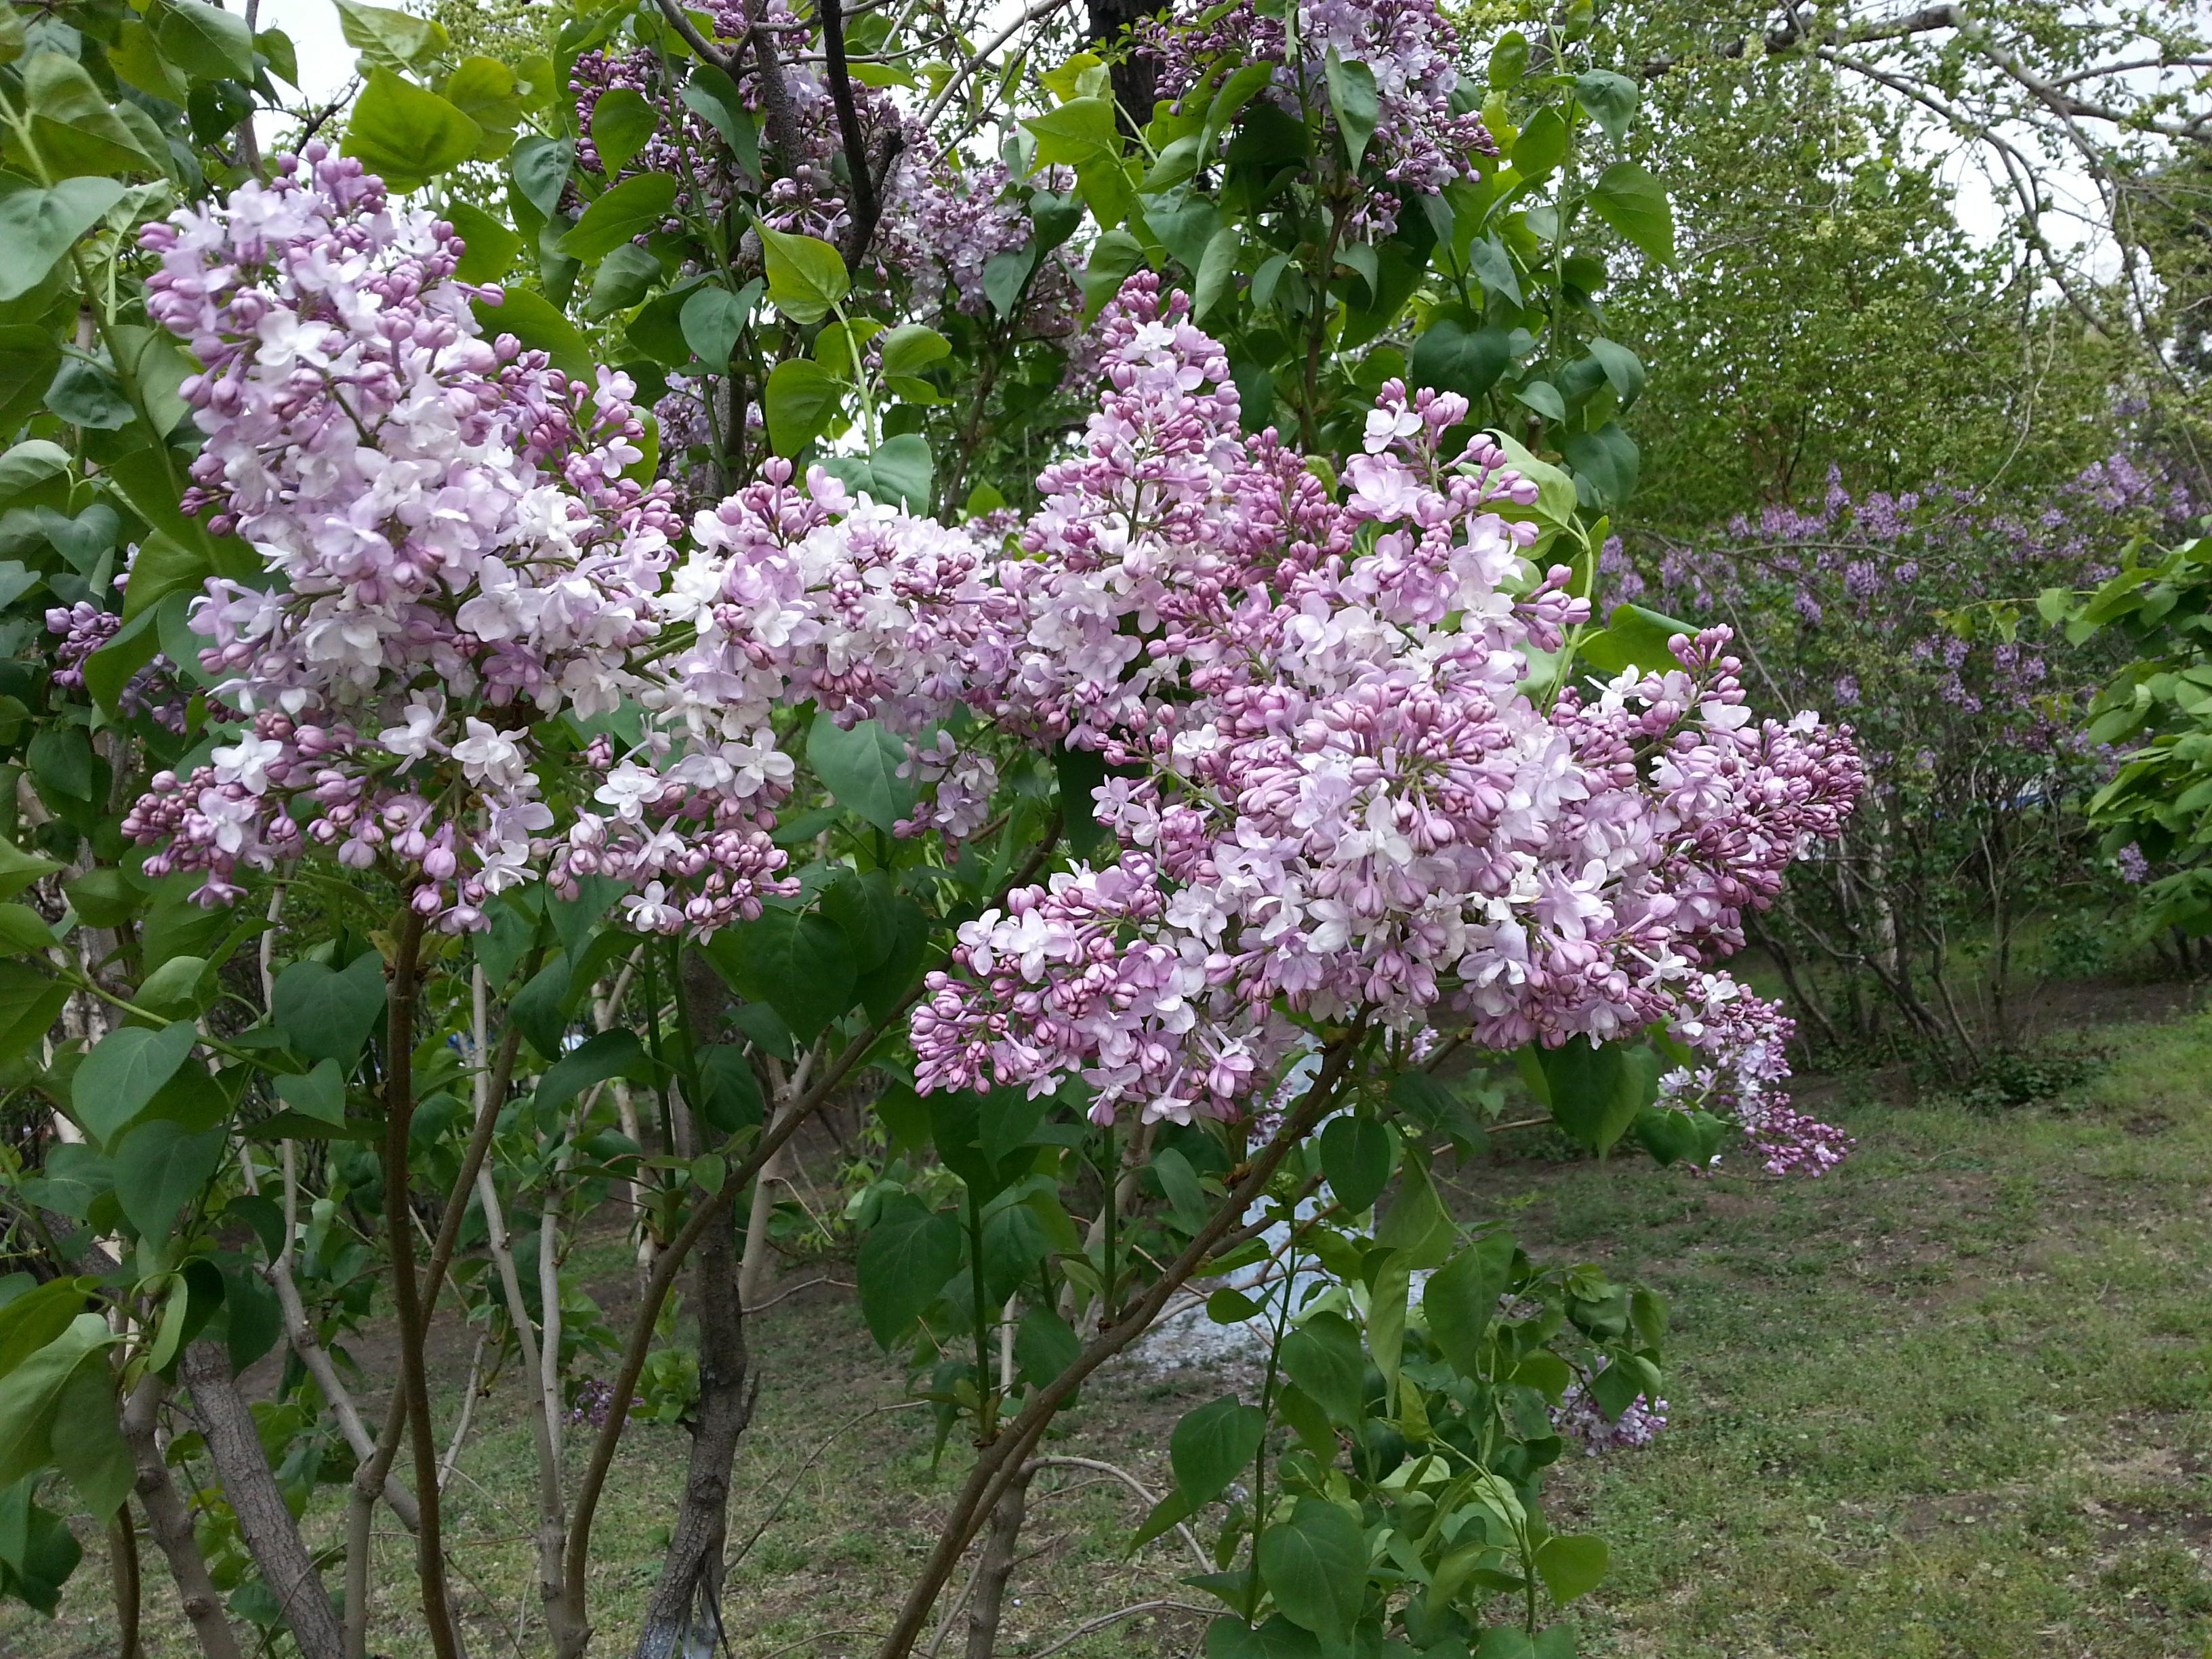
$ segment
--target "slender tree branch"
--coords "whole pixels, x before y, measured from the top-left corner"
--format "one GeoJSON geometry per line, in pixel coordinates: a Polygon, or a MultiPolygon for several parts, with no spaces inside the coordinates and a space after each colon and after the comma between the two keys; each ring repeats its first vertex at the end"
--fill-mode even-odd
{"type": "Polygon", "coordinates": [[[402,914],[390,975],[385,1090],[384,1204],[398,1340],[401,1391],[410,1419],[419,1520],[416,1557],[423,1613],[436,1659],[461,1659],[446,1587],[438,1488],[438,1449],[433,1432],[425,1356],[425,1299],[416,1276],[409,1185],[410,1133],[416,1104],[411,1064],[423,918],[410,902],[402,914]]]}
{"type": "Polygon", "coordinates": [[[829,84],[849,173],[852,193],[852,222],[845,255],[848,270],[856,269],[864,257],[881,212],[853,89],[846,52],[840,0],[817,0],[829,84]]]}
{"type": "Polygon", "coordinates": [[[1030,1659],[1048,1659],[1048,1656],[1058,1653],[1089,1634],[1121,1620],[1150,1613],[1171,1612],[1212,1619],[1216,1610],[1202,1606],[1165,1598],[1139,1602],[1085,1621],[1057,1640],[1031,1655],[1030,1659]]]}

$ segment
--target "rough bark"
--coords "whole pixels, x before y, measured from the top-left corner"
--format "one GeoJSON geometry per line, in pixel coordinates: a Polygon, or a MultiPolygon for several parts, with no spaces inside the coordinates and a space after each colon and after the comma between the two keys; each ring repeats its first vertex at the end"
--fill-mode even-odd
{"type": "Polygon", "coordinates": [[[1027,1492],[1037,1467],[1034,1462],[1025,1465],[1018,1477],[1011,1482],[993,1510],[969,1607],[965,1659],[994,1659],[1006,1591],[1016,1561],[1019,1534],[1025,1517],[1027,1492]]]}
{"type": "MultiPolygon", "coordinates": [[[[1122,125],[1140,126],[1150,120],[1157,94],[1158,65],[1150,53],[1125,49],[1110,67],[1112,86],[1122,125]]],[[[1089,36],[1096,45],[1110,47],[1121,42],[1126,30],[1155,15],[1164,9],[1158,0],[1088,0],[1089,36]]]]}
{"type": "MultiPolygon", "coordinates": [[[[732,1212],[726,1210],[701,1239],[692,1262],[693,1300],[698,1322],[699,1386],[686,1478],[661,1573],[641,1625],[633,1659],[667,1659],[715,1652],[722,1644],[721,1595],[725,1574],[728,1502],[737,1448],[749,1424],[757,1389],[746,1341],[738,1255],[732,1212]]],[[[686,975],[693,1041],[702,1041],[718,1022],[714,991],[686,975]]],[[[698,1156],[702,1138],[685,1103],[678,1098],[672,1115],[682,1156],[698,1156]]]]}
{"type": "Polygon", "coordinates": [[[195,1535],[191,1514],[177,1488],[155,1436],[155,1424],[165,1389],[158,1374],[149,1374],[137,1386],[122,1414],[121,1427],[137,1470],[134,1489],[148,1517],[149,1533],[166,1559],[179,1594],[180,1608],[192,1629],[205,1659],[240,1659],[240,1647],[225,1617],[222,1600],[214,1585],[195,1535]]]}
{"type": "Polygon", "coordinates": [[[191,1392],[195,1413],[242,1536],[305,1659],[343,1659],[345,1638],[332,1604],[269,1467],[252,1417],[236,1383],[226,1350],[211,1341],[199,1340],[188,1345],[180,1370],[191,1392]]]}

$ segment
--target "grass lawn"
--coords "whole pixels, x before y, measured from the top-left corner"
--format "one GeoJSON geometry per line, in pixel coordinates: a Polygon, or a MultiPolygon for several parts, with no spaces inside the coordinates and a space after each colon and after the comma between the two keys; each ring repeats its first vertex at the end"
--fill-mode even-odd
{"type": "MultiPolygon", "coordinates": [[[[1818,1182],[1658,1171],[1643,1164],[1486,1163],[1455,1176],[1468,1213],[1507,1210],[1533,1250],[1595,1260],[1663,1289],[1672,1303],[1670,1426],[1650,1449],[1576,1462],[1557,1486],[1559,1506],[1613,1541],[1614,1576],[1577,1610],[1585,1654],[1674,1659],[2131,1659],[2212,1654],[2212,1016],[2099,1030],[2112,1063],[2064,1101],[2002,1115],[1819,1101],[1861,1139],[1857,1156],[1818,1182]]],[[[814,1289],[755,1322],[763,1390],[734,1486],[733,1541],[782,1507],[732,1573],[727,1604],[736,1656],[866,1655],[964,1466],[957,1443],[933,1470],[927,1410],[898,1410],[900,1380],[878,1364],[845,1291],[814,1289]]],[[[1147,1599],[1193,1601],[1172,1538],[1123,1559],[1136,1502],[1111,1478],[1070,1468],[1040,1480],[1000,1652],[1033,1655],[1088,1618],[1147,1599]]],[[[485,1405],[447,1500],[473,1659],[544,1651],[530,1589],[532,1465],[518,1392],[509,1382],[485,1405]]],[[[682,1431],[645,1427],[632,1434],[601,1514],[592,1601],[603,1653],[627,1653],[683,1474],[682,1431]]],[[[1102,1378],[1050,1450],[1116,1462],[1158,1486],[1173,1418],[1237,1380],[1185,1371],[1164,1380],[1127,1370],[1102,1378]]],[[[58,1620],[0,1611],[0,1653],[25,1659],[106,1659],[114,1650],[100,1544],[94,1540],[58,1620]]],[[[1169,1611],[1115,1625],[1062,1650],[1083,1659],[1191,1653],[1200,1621],[1169,1611]]],[[[196,1650],[164,1604],[165,1570],[149,1549],[149,1656],[179,1659],[196,1650]]],[[[381,1595],[395,1608],[413,1592],[408,1541],[394,1533],[380,1543],[381,1595]]],[[[625,1297],[617,1246],[608,1244],[605,1302],[625,1297]]],[[[428,1652],[401,1628],[382,1643],[392,1659],[428,1652]]]]}

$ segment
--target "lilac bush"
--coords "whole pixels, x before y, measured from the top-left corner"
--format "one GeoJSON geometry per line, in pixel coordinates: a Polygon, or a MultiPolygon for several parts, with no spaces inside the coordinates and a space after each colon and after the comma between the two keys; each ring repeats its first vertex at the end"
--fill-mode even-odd
{"type": "Polygon", "coordinates": [[[1855,496],[1833,478],[1814,507],[1774,507],[1703,539],[1656,538],[1633,560],[1616,541],[1601,562],[1624,593],[1664,611],[1740,618],[1759,640],[1751,679],[1760,701],[1784,707],[1815,699],[1852,722],[1870,779],[1865,803],[1834,845],[1797,873],[1758,930],[1758,941],[1783,972],[1807,1035],[1849,1055],[1891,1050],[1924,1058],[1955,1080],[2018,1040],[2018,942],[2028,924],[2113,894],[2126,870],[2101,853],[2080,810],[2115,760],[2083,734],[2094,665],[2020,616],[2026,600],[2056,580],[2075,585],[2116,567],[2130,538],[2184,522],[2195,509],[2185,488],[2118,453],[2091,465],[2030,510],[1996,495],[1951,487],[1855,496]]]}
{"type": "MultiPolygon", "coordinates": [[[[1258,1401],[1213,1401],[1170,1437],[1174,1486],[1139,1534],[1218,1519],[1227,1580],[1211,1641],[1472,1648],[1508,1583],[1526,1639],[1601,1577],[1603,1547],[1542,1521],[1541,1473],[1575,1442],[1645,1439],[1663,1411],[1660,1303],[1589,1266],[1532,1261],[1493,1217],[1455,1220],[1430,1171],[1498,1119],[1502,1076],[1582,1146],[1819,1175],[1849,1143],[1788,1107],[1785,1018],[1728,971],[1786,875],[1848,831],[1863,772],[1850,730],[1759,699],[1757,644],[1727,624],[1625,622],[1595,581],[1596,511],[1633,489],[1628,356],[1528,252],[1539,185],[1559,227],[1640,201],[1637,247],[1673,233],[1617,157],[1608,197],[1556,162],[1504,203],[1493,128],[1620,141],[1613,82],[1546,71],[1475,111],[1439,13],[1323,4],[1155,34],[1173,95],[1125,118],[1094,52],[987,94],[954,72],[921,101],[886,15],[654,7],[564,20],[546,61],[452,60],[433,25],[356,8],[377,54],[338,150],[238,154],[112,248],[88,217],[58,283],[100,330],[0,470],[39,529],[27,847],[0,841],[15,1020],[3,1055],[37,1123],[1,1176],[9,1240],[52,1270],[21,1303],[81,1437],[35,1427],[40,1491],[105,1520],[137,1492],[204,1650],[221,1659],[233,1611],[319,1659],[382,1644],[398,1596],[377,1584],[379,1510],[411,1537],[422,1632],[456,1659],[471,1515],[445,1504],[427,1345],[461,1302],[483,1387],[514,1390],[534,1458],[537,1615],[558,1659],[592,1647],[596,1523],[626,1438],[680,1422],[690,1448],[640,1651],[720,1645],[732,1468],[754,1408],[745,1322],[773,1304],[767,1254],[802,1128],[835,1109],[860,1115],[851,1272],[862,1322],[963,1449],[937,1542],[914,1567],[881,1651],[912,1652],[979,1531],[1000,1526],[1065,1406],[1190,1288],[1272,1334],[1258,1401]],[[615,1333],[568,1257],[586,1224],[611,1212],[635,1248],[639,1293],[615,1333]],[[215,1480],[180,1492],[160,1446],[187,1393],[215,1480]],[[396,1355],[371,1409],[338,1357],[374,1317],[396,1355]],[[1487,336],[1514,331],[1532,413],[1501,422],[1487,336]],[[256,1417],[238,1375],[281,1340],[280,1402],[256,1417]],[[1480,231],[1498,301],[1479,319],[1464,258],[1480,231]],[[503,171],[514,231],[479,203],[473,167],[503,171]],[[1460,296],[1449,314],[1413,297],[1431,258],[1460,296]],[[1285,1540],[1339,1564],[1319,1602],[1285,1540]],[[984,157],[966,135],[994,112],[1006,143],[984,157]],[[228,1609],[198,1585],[258,1586],[228,1609]]],[[[57,224],[117,183],[43,172],[57,224]]]]}

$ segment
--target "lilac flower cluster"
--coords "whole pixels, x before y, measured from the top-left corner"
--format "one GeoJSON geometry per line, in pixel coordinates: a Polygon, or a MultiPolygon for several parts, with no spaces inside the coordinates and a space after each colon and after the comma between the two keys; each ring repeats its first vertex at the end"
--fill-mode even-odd
{"type": "MultiPolygon", "coordinates": [[[[642,429],[626,379],[601,370],[594,386],[571,380],[509,336],[484,339],[468,301],[479,293],[452,279],[461,249],[448,223],[392,204],[358,164],[313,146],[215,206],[185,209],[143,234],[161,266],[149,281],[149,312],[187,342],[204,368],[181,388],[206,436],[187,503],[258,547],[277,583],[266,589],[215,580],[191,617],[219,701],[247,725],[188,777],[159,773],[123,825],[133,840],[160,844],[148,871],[204,870],[204,902],[235,897],[234,873],[325,846],[351,868],[392,860],[418,912],[457,932],[483,927],[488,896],[544,872],[564,890],[575,873],[602,873],[634,884],[648,926],[683,920],[706,929],[756,914],[785,860],[766,836],[767,782],[706,746],[649,791],[610,777],[620,810],[558,836],[544,787],[574,744],[560,715],[590,723],[641,691],[636,658],[663,628],[653,607],[678,525],[665,487],[634,481],[642,429]]],[[[604,740],[581,750],[582,793],[614,763],[604,740]]]]}
{"type": "MultiPolygon", "coordinates": [[[[1668,1424],[1668,1401],[1639,1394],[1616,1419],[1608,1417],[1579,1379],[1568,1386],[1559,1406],[1552,1407],[1549,1415],[1557,1433],[1580,1444],[1585,1455],[1595,1456],[1610,1452],[1646,1447],[1668,1424]]],[[[1603,1370],[1606,1362],[1601,1358],[1595,1369],[1603,1370]]]]}
{"type": "Polygon", "coordinates": [[[1673,1023],[1674,1033],[1699,1054],[1702,1064],[1676,1069],[1662,1077],[1659,1106],[1703,1110],[1736,1124],[1768,1173],[1819,1176],[1842,1161],[1854,1143],[1844,1132],[1795,1110],[1779,1087],[1790,1075],[1786,1050],[1796,1025],[1778,1004],[1759,998],[1721,974],[1705,975],[1701,997],[1686,997],[1684,1010],[1673,1023]]]}
{"type": "MultiPolygon", "coordinates": [[[[1263,1097],[1306,1039],[1292,1018],[1455,1030],[1494,1049],[1670,1026],[1716,1056],[1771,1084],[1771,1026],[1729,1021],[1733,988],[1713,971],[1797,855],[1839,829],[1861,783],[1848,733],[1751,716],[1723,629],[1674,641],[1674,666],[1551,690],[1548,656],[1589,613],[1564,566],[1534,565],[1535,488],[1488,439],[1446,447],[1468,411],[1458,397],[1386,384],[1340,488],[1270,432],[1247,437],[1224,354],[1149,272],[1133,277],[1099,323],[1106,388],[1079,450],[1039,478],[1042,502],[1013,539],[913,516],[782,461],[683,527],[665,485],[635,483],[640,418],[620,375],[583,384],[477,325],[450,225],[395,207],[356,165],[313,149],[228,198],[150,228],[149,309],[205,366],[183,388],[206,434],[193,499],[262,551],[269,588],[214,580],[191,617],[233,735],[187,778],[160,774],[125,821],[154,873],[201,869],[208,903],[235,898],[238,873],[324,848],[350,868],[380,868],[441,927],[480,928],[489,896],[519,882],[613,878],[633,927],[704,937],[797,889],[769,834],[799,776],[779,712],[805,705],[846,726],[872,719],[901,739],[921,799],[901,832],[972,836],[986,819],[1008,744],[1092,749],[1115,769],[1094,801],[1115,848],[968,922],[911,1022],[921,1088],[1086,1081],[1097,1117],[1233,1115],[1263,1097]]],[[[1741,1083],[1707,1092],[1759,1133],[1776,1133],[1776,1099],[1741,1083]]]]}
{"type": "Polygon", "coordinates": [[[1705,966],[1739,945],[1743,914],[1771,901],[1784,867],[1813,839],[1835,834],[1860,784],[1850,742],[1812,720],[1754,722],[1720,631],[1677,641],[1679,666],[1539,702],[1527,649],[1554,647],[1589,608],[1565,592],[1566,568],[1532,568],[1534,488],[1482,437],[1451,455],[1442,440],[1467,414],[1460,398],[1386,385],[1340,499],[1270,434],[1246,439],[1223,351],[1141,272],[1101,319],[1109,389],[1079,455],[1040,477],[1044,500],[1000,580],[1025,614],[994,712],[1004,724],[1099,751],[1123,773],[1097,790],[1097,815],[1120,843],[1114,861],[1073,869],[969,922],[912,1022],[921,1089],[1087,1081],[1101,1120],[1133,1107],[1148,1120],[1237,1114],[1297,1045],[1285,1011],[1334,1021],[1362,1013],[1399,1031],[1449,1023],[1487,1048],[1611,1037],[1671,1019],[1708,996],[1705,966]]]}
{"type": "Polygon", "coordinates": [[[1478,113],[1455,112],[1456,33],[1433,0],[1298,0],[1294,35],[1281,16],[1263,15],[1252,0],[1242,0],[1229,9],[1213,9],[1199,25],[1165,21],[1147,32],[1147,46],[1159,61],[1161,95],[1176,99],[1209,98],[1220,76],[1254,62],[1273,63],[1278,69],[1266,95],[1301,119],[1309,110],[1322,112],[1325,126],[1334,131],[1334,117],[1326,92],[1325,69],[1329,52],[1366,65],[1376,81],[1379,112],[1368,153],[1373,167],[1389,187],[1359,191],[1351,206],[1343,236],[1346,242],[1371,241],[1391,234],[1404,202],[1474,175],[1472,155],[1496,156],[1498,147],[1478,113]]]}
{"type": "MultiPolygon", "coordinates": [[[[81,691],[85,688],[84,662],[122,629],[122,617],[81,600],[68,607],[49,607],[44,617],[49,634],[59,636],[54,653],[53,684],[61,689],[81,691]]],[[[135,672],[118,694],[117,707],[125,716],[148,716],[174,732],[183,733],[187,725],[187,699],[175,679],[173,663],[158,653],[149,663],[135,672]]]]}
{"type": "MultiPolygon", "coordinates": [[[[565,1416],[568,1424],[597,1429],[605,1426],[610,1415],[615,1392],[613,1383],[596,1376],[585,1376],[576,1383],[571,1404],[565,1416]]],[[[640,1402],[633,1396],[627,1415],[632,1419],[637,1415],[640,1402]]]]}

